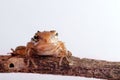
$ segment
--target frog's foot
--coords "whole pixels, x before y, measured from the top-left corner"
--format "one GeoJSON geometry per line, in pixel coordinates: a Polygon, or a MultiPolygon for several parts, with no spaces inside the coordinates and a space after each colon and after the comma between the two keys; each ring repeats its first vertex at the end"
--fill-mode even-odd
{"type": "Polygon", "coordinates": [[[71,60],[67,57],[65,57],[66,59],[69,63],[69,65],[73,65],[73,61],[71,60]]]}
{"type": "Polygon", "coordinates": [[[62,65],[63,59],[64,58],[68,61],[69,65],[73,65],[73,62],[67,57],[61,57],[59,63],[60,67],[62,65]]]}

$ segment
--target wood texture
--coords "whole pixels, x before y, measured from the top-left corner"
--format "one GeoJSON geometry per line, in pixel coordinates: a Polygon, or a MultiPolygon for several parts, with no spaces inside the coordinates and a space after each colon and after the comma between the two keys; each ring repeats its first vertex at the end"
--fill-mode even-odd
{"type": "Polygon", "coordinates": [[[0,57],[0,73],[5,73],[14,72],[31,73],[49,74],[60,75],[78,76],[90,77],[102,79],[115,80],[115,79],[118,80],[120,79],[120,62],[111,62],[99,60],[89,59],[85,58],[81,59],[73,56],[69,58],[71,59],[69,60],[71,60],[73,64],[69,65],[69,64],[66,59],[63,59],[62,65],[60,67],[59,62],[60,58],[49,56],[39,56],[35,55],[32,57],[34,60],[36,64],[36,65],[40,66],[38,68],[34,68],[33,64],[30,61],[30,65],[28,67],[27,64],[28,59],[26,57],[20,56],[2,55],[0,57]],[[13,60],[16,59],[16,61],[13,60]],[[17,67],[20,66],[22,67],[17,67]]]}

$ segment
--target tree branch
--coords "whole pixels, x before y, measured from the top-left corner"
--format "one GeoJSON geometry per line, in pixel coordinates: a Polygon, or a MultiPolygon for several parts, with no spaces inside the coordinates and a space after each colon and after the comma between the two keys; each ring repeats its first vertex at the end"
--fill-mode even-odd
{"type": "Polygon", "coordinates": [[[111,62],[99,60],[89,59],[85,58],[81,59],[73,56],[69,58],[71,59],[69,60],[71,60],[73,64],[69,64],[66,59],[63,59],[62,65],[60,67],[59,62],[60,58],[49,56],[36,56],[36,55],[32,57],[36,64],[36,65],[40,66],[38,68],[34,68],[33,64],[30,62],[29,64],[31,65],[27,65],[28,61],[29,60],[25,57],[21,56],[13,56],[9,55],[3,56],[1,54],[0,59],[0,71],[1,73],[10,72],[17,72],[32,73],[49,74],[61,75],[78,76],[90,77],[103,79],[107,79],[111,80],[116,79],[120,79],[120,62],[111,62]]]}

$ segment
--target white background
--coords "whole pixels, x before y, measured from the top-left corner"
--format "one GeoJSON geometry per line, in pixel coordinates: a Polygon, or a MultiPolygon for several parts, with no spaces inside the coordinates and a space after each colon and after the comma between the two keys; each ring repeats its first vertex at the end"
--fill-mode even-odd
{"type": "MultiPolygon", "coordinates": [[[[10,52],[10,48],[14,48],[17,46],[22,45],[26,45],[26,44],[31,38],[37,30],[43,31],[44,30],[56,30],[59,34],[59,39],[63,41],[66,45],[68,50],[72,52],[74,56],[77,56],[81,58],[89,58],[105,60],[112,61],[120,61],[120,0],[0,0],[0,54],[5,54],[5,55],[10,52]]],[[[60,77],[61,79],[64,77],[60,77]]]]}

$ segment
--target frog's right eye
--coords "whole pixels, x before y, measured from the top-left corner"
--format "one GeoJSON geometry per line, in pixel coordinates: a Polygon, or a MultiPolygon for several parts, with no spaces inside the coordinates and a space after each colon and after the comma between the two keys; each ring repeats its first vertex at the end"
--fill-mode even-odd
{"type": "Polygon", "coordinates": [[[57,36],[58,36],[58,33],[54,34],[57,36]]]}
{"type": "Polygon", "coordinates": [[[34,38],[35,39],[39,39],[39,36],[35,35],[34,38]]]}

